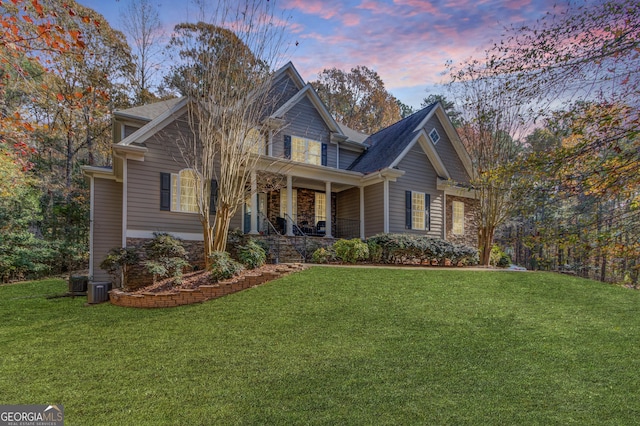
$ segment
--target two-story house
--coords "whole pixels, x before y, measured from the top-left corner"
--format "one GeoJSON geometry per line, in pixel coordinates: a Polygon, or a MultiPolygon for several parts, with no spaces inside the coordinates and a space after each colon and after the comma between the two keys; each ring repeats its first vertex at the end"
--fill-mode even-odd
{"type": "MultiPolygon", "coordinates": [[[[421,234],[476,245],[476,230],[470,222],[474,193],[465,188],[473,173],[470,159],[442,106],[435,103],[372,135],[359,133],[335,121],[311,85],[305,83],[293,65],[289,63],[275,73],[273,86],[281,96],[267,119],[272,124],[262,137],[264,142],[246,203],[233,219],[231,226],[256,235],[271,230],[290,236],[302,234],[320,238],[366,238],[379,233],[406,233],[421,234]],[[256,174],[262,171],[282,176],[279,187],[259,190],[256,174]]],[[[84,171],[90,182],[91,202],[90,255],[90,278],[95,281],[109,281],[109,276],[98,266],[111,248],[127,246],[153,236],[153,232],[167,232],[195,246],[203,239],[191,184],[193,173],[182,160],[175,141],[190,130],[186,116],[187,98],[179,98],[115,112],[113,130],[113,167],[85,167],[84,171]]]]}

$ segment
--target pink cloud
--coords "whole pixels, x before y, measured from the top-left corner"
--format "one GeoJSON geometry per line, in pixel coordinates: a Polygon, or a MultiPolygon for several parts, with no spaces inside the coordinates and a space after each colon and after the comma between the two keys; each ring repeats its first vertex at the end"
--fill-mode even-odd
{"type": "Polygon", "coordinates": [[[284,6],[288,9],[295,9],[300,11],[305,14],[318,16],[324,19],[330,19],[339,14],[340,10],[340,4],[329,5],[328,2],[320,0],[287,0],[284,6]]]}

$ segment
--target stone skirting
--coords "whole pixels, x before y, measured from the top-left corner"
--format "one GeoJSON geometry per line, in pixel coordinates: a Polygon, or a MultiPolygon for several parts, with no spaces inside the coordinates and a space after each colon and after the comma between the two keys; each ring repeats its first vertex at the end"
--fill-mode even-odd
{"type": "Polygon", "coordinates": [[[304,270],[305,266],[301,264],[284,264],[277,267],[275,271],[271,271],[246,275],[240,278],[224,281],[210,285],[202,285],[197,289],[180,289],[178,293],[172,293],[166,294],[149,292],[138,294],[128,293],[118,289],[112,290],[109,293],[111,303],[118,306],[140,308],[156,308],[171,307],[198,303],[217,298],[263,284],[267,282],[281,277],[290,273],[304,270]]]}

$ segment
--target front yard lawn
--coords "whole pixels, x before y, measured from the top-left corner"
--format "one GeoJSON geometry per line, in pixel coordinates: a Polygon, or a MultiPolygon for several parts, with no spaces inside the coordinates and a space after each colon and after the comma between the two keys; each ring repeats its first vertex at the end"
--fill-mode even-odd
{"type": "Polygon", "coordinates": [[[541,424],[635,424],[640,416],[640,292],[566,276],[544,273],[448,271],[443,270],[334,268],[316,267],[261,286],[202,304],[159,310],[135,310],[108,305],[84,306],[86,298],[44,298],[49,294],[64,293],[67,284],[56,279],[0,287],[0,404],[63,404],[67,425],[93,425],[326,424],[541,424]]]}

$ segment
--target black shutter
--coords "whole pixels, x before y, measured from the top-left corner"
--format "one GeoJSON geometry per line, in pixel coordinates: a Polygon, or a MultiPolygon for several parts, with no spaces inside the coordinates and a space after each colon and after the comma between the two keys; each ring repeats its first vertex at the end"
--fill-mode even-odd
{"type": "Polygon", "coordinates": [[[290,159],[291,159],[291,136],[289,135],[284,135],[284,154],[285,158],[290,159]]]}
{"type": "Polygon", "coordinates": [[[166,173],[160,172],[160,210],[164,210],[169,211],[171,208],[171,173],[166,173]]]}
{"type": "Polygon", "coordinates": [[[406,207],[405,225],[406,229],[412,229],[412,195],[411,191],[406,191],[405,201],[406,207]]]}
{"type": "Polygon", "coordinates": [[[430,210],[431,212],[430,203],[430,194],[425,194],[425,209],[426,219],[425,217],[427,231],[428,230],[429,232],[431,229],[431,223],[430,218],[431,220],[430,210]]]}
{"type": "Polygon", "coordinates": [[[213,214],[212,215],[216,213],[216,209],[218,194],[218,185],[217,180],[213,179],[211,180],[210,197],[210,214],[213,214]]]}
{"type": "Polygon", "coordinates": [[[321,163],[323,166],[327,166],[327,144],[322,143],[321,154],[321,163]]]}

